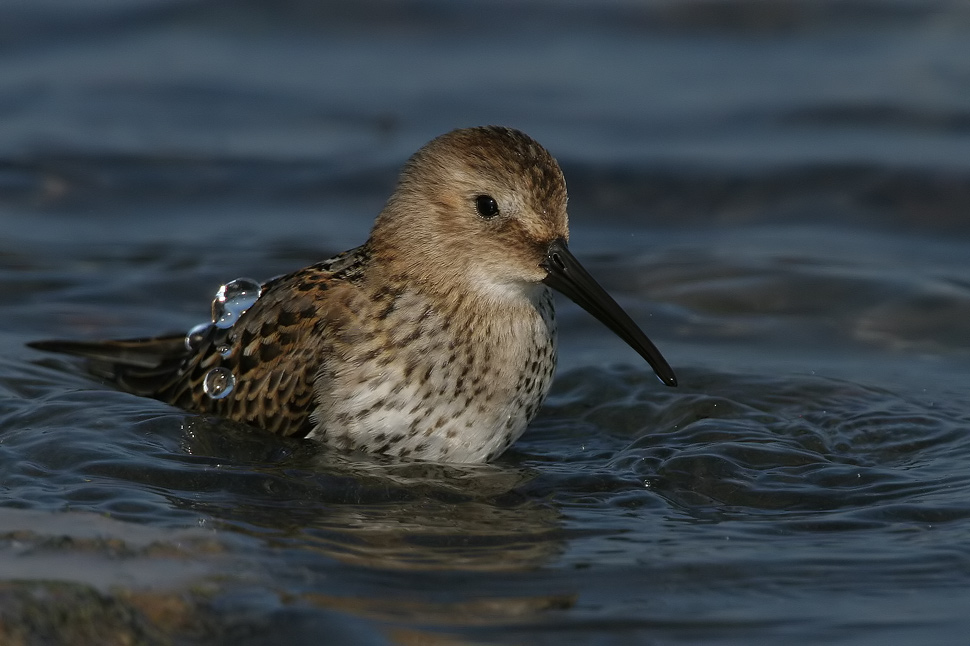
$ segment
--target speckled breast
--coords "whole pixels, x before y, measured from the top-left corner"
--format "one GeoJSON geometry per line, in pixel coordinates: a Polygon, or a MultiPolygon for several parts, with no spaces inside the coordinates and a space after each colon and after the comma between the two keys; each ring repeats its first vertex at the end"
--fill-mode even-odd
{"type": "Polygon", "coordinates": [[[314,429],[309,436],[335,446],[426,460],[472,462],[489,460],[505,451],[523,432],[537,413],[549,389],[556,364],[556,334],[552,296],[548,289],[539,285],[524,297],[500,303],[473,302],[470,296],[443,307],[416,293],[394,293],[394,309],[378,322],[363,316],[342,333],[346,336],[321,374],[314,429]]]}

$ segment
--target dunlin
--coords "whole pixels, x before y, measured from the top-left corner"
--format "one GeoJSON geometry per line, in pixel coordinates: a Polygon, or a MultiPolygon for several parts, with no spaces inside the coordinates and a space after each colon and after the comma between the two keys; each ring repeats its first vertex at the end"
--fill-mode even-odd
{"type": "Polygon", "coordinates": [[[213,302],[212,321],[181,335],[137,340],[95,342],[43,341],[32,344],[35,348],[89,357],[92,369],[133,393],[153,397],[191,411],[211,413],[285,435],[304,436],[338,448],[376,452],[404,458],[456,462],[482,462],[499,456],[522,434],[539,409],[550,387],[557,358],[556,331],[551,287],[568,296],[610,328],[648,361],[664,384],[676,386],[675,374],[655,346],[568,250],[567,193],[559,164],[543,147],[519,131],[499,126],[456,130],[432,140],[411,157],[402,170],[396,190],[377,219],[367,242],[334,258],[262,283],[240,278],[223,286],[213,302]]]}

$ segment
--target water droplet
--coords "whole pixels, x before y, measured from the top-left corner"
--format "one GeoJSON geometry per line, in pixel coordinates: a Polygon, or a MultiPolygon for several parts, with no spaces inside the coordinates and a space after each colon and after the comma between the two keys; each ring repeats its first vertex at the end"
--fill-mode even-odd
{"type": "Polygon", "coordinates": [[[198,350],[210,330],[212,326],[210,323],[204,323],[195,326],[188,331],[185,338],[185,348],[190,352],[194,352],[198,350]]]}
{"type": "Polygon", "coordinates": [[[215,367],[208,371],[204,378],[203,385],[204,392],[213,399],[222,399],[229,395],[232,391],[235,385],[235,377],[229,369],[222,367],[215,367]]]}
{"type": "Polygon", "coordinates": [[[212,303],[212,322],[218,329],[228,329],[237,321],[239,317],[257,301],[261,294],[261,287],[259,283],[251,279],[245,278],[238,278],[222,286],[217,293],[212,303]]]}
{"type": "Polygon", "coordinates": [[[229,344],[221,344],[216,348],[218,353],[224,358],[228,358],[232,356],[234,348],[229,344]]]}

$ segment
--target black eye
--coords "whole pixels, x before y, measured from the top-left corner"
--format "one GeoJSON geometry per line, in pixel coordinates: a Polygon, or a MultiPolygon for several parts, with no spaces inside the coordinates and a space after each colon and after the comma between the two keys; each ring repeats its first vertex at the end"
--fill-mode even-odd
{"type": "Polygon", "coordinates": [[[476,209],[479,215],[484,218],[491,218],[495,216],[499,213],[499,208],[495,199],[488,195],[480,195],[475,198],[476,209]]]}

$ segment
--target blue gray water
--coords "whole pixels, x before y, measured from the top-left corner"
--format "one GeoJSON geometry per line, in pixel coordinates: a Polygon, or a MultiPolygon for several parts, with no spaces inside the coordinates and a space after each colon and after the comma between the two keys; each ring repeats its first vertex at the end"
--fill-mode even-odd
{"type": "Polygon", "coordinates": [[[958,644],[970,633],[970,13],[965,1],[440,2],[34,0],[0,3],[0,638],[12,643],[401,644],[958,644]],[[491,466],[463,468],[337,455],[114,391],[86,375],[77,362],[24,348],[29,339],[139,336],[188,328],[206,319],[215,288],[240,275],[265,279],[361,243],[406,157],[425,141],[455,127],[487,123],[518,126],[560,158],[571,191],[572,250],[644,327],[678,372],[680,388],[665,389],[631,350],[578,308],[561,301],[561,367],[548,405],[515,449],[491,466]]]}

